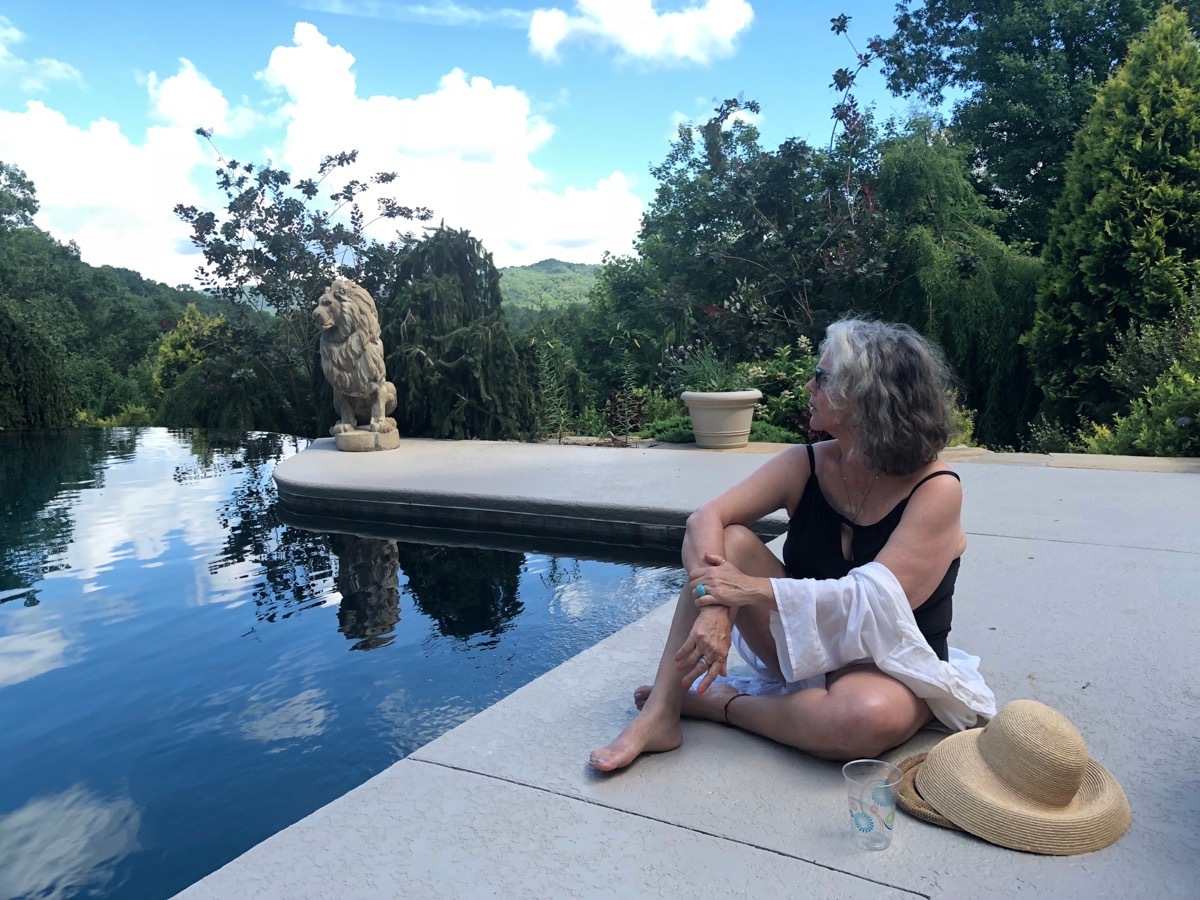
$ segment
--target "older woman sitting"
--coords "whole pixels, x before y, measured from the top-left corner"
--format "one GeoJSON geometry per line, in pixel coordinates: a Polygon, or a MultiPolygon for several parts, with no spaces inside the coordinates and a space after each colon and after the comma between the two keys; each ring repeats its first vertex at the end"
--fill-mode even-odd
{"type": "MultiPolygon", "coordinates": [[[[967,540],[960,518],[962,493],[958,477],[937,457],[953,434],[948,370],[937,351],[908,327],[850,319],[830,327],[809,389],[812,429],[829,433],[833,440],[789,449],[770,460],[751,476],[700,508],[689,518],[681,555],[690,579],[679,599],[653,685],[634,691],[640,712],[612,743],[591,752],[591,766],[605,772],[625,767],[641,753],[673,750],[682,743],[681,715],[723,722],[825,758],[840,760],[874,756],[907,740],[931,720],[943,682],[950,680],[968,719],[994,713],[994,700],[976,673],[969,689],[947,661],[954,585],[967,540]],[[744,694],[716,678],[725,674],[732,645],[763,676],[780,684],[780,693],[744,694]],[[747,526],[782,507],[790,516],[781,562],[747,526]],[[835,645],[861,648],[842,666],[811,676],[797,668],[796,654],[828,660],[825,649],[835,645]],[[823,627],[871,634],[812,634],[823,627]]],[[[962,716],[944,715],[951,728],[965,727],[962,716]]]]}

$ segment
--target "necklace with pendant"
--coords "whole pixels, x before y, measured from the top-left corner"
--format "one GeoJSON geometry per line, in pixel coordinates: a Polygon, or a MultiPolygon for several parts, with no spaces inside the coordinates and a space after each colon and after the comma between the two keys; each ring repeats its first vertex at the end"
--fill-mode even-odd
{"type": "Polygon", "coordinates": [[[877,471],[874,478],[864,494],[862,499],[857,508],[854,508],[844,470],[844,463],[839,461],[840,473],[847,499],[847,506],[852,512],[850,519],[854,524],[858,524],[858,520],[861,513],[873,488],[879,477],[879,473],[877,471]]]}

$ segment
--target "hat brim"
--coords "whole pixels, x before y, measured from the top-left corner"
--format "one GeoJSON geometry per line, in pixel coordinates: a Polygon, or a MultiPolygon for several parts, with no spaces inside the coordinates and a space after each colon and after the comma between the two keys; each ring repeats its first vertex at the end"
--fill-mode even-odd
{"type": "Polygon", "coordinates": [[[914,769],[914,786],[927,805],[965,831],[998,845],[1028,852],[1052,855],[1073,855],[1098,850],[1116,841],[1130,826],[1132,815],[1126,796],[1113,775],[1092,760],[1088,762],[1079,791],[1068,805],[1059,807],[1039,803],[1011,788],[994,773],[977,750],[981,729],[973,729],[950,736],[929,752],[923,763],[914,769]]]}
{"type": "Polygon", "coordinates": [[[900,762],[898,766],[904,774],[896,793],[896,804],[907,813],[934,825],[954,830],[961,830],[958,826],[931,807],[920,794],[915,785],[915,776],[917,770],[927,757],[927,753],[919,753],[900,762]]]}

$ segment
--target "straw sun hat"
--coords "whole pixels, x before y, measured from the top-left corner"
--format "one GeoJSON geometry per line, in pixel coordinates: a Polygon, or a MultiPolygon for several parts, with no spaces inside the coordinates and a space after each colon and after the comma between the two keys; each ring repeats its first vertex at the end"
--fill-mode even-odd
{"type": "Polygon", "coordinates": [[[1006,705],[983,729],[972,729],[948,737],[927,753],[904,760],[899,766],[905,773],[896,798],[900,806],[912,815],[945,827],[957,828],[1004,847],[1041,854],[1068,855],[1091,852],[1113,843],[1128,829],[1132,814],[1124,792],[1112,774],[1089,758],[1085,742],[1079,731],[1061,713],[1033,700],[1019,700],[1006,705]]]}

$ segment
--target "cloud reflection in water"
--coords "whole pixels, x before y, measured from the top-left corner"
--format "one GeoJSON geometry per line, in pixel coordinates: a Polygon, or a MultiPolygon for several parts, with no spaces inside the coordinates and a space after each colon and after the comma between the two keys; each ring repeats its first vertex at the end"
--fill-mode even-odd
{"type": "Polygon", "coordinates": [[[35,798],[16,810],[0,817],[0,897],[32,896],[48,900],[75,895],[75,888],[86,885],[91,893],[102,887],[113,877],[116,864],[136,848],[141,814],[128,796],[107,802],[81,785],[76,785],[63,792],[35,798]]]}

